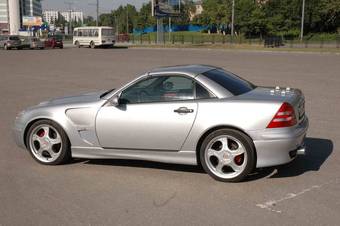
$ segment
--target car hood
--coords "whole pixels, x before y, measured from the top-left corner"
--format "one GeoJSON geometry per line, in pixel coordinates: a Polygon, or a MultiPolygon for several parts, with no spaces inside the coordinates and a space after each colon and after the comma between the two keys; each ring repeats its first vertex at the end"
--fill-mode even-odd
{"type": "Polygon", "coordinates": [[[99,91],[97,92],[86,93],[84,94],[73,96],[68,96],[64,97],[56,98],[46,101],[42,102],[38,105],[39,107],[46,106],[68,105],[76,104],[80,104],[91,103],[99,101],[101,96],[105,91],[99,91]]]}

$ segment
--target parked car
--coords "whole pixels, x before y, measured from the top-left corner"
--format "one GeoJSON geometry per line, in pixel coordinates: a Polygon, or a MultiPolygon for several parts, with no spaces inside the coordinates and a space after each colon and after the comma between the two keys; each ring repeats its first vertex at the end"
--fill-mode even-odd
{"type": "Polygon", "coordinates": [[[45,47],[54,48],[58,48],[62,49],[63,47],[63,40],[62,36],[56,35],[54,36],[49,36],[45,41],[45,47]]]}
{"type": "Polygon", "coordinates": [[[25,43],[27,43],[27,47],[31,49],[44,49],[45,47],[44,41],[43,43],[39,38],[35,37],[27,37],[29,38],[25,38],[25,43]]]}
{"type": "Polygon", "coordinates": [[[19,36],[15,35],[3,35],[5,36],[0,36],[0,48],[4,48],[5,50],[9,50],[14,48],[17,49],[22,49],[22,43],[19,36]]]}
{"type": "Polygon", "coordinates": [[[218,181],[241,181],[256,168],[266,167],[284,164],[294,160],[296,156],[305,152],[304,140],[308,129],[308,119],[305,114],[304,95],[299,89],[257,86],[223,69],[204,65],[187,65],[154,69],[137,78],[118,89],[50,100],[41,103],[22,112],[17,116],[14,128],[15,140],[19,146],[28,149],[33,158],[40,163],[50,165],[65,163],[71,158],[109,158],[134,159],[193,165],[201,164],[206,172],[218,181]]]}

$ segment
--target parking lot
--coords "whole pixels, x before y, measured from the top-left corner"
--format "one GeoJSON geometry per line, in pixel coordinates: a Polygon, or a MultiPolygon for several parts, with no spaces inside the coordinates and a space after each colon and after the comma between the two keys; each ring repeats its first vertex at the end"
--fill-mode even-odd
{"type": "Polygon", "coordinates": [[[338,225],[340,220],[340,155],[338,146],[340,138],[340,55],[324,53],[306,53],[264,52],[221,50],[117,48],[113,49],[65,48],[66,49],[44,50],[0,51],[0,192],[0,225],[284,225],[338,225]],[[75,160],[70,164],[58,166],[43,166],[35,162],[28,153],[16,146],[11,136],[11,127],[17,113],[25,108],[50,98],[118,87],[138,75],[154,67],[189,63],[214,65],[223,67],[259,85],[300,87],[306,96],[306,111],[310,120],[310,127],[307,140],[307,155],[299,157],[292,163],[283,167],[259,170],[242,183],[223,183],[215,181],[203,172],[199,167],[126,160],[75,160]]]}

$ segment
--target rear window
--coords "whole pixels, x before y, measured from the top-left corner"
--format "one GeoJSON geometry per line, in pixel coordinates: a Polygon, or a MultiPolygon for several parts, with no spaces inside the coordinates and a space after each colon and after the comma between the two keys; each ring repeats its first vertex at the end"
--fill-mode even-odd
{"type": "Polygon", "coordinates": [[[19,37],[17,36],[11,36],[10,35],[9,40],[19,40],[19,37]]]}
{"type": "Polygon", "coordinates": [[[246,93],[254,89],[255,87],[254,85],[247,81],[231,73],[225,71],[221,69],[213,69],[215,70],[208,71],[202,74],[207,77],[211,80],[217,83],[226,89],[231,93],[236,96],[239,95],[246,93]]]}
{"type": "Polygon", "coordinates": [[[102,36],[112,36],[113,34],[113,30],[111,29],[102,29],[102,36]]]}

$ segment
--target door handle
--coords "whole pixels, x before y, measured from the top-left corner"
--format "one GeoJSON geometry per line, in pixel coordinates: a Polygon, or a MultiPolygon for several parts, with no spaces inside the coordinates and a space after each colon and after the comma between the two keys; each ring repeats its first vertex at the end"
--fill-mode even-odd
{"type": "Polygon", "coordinates": [[[181,114],[182,112],[182,114],[185,113],[192,113],[195,111],[193,109],[189,109],[186,107],[181,107],[179,108],[174,110],[174,112],[181,114]]]}

